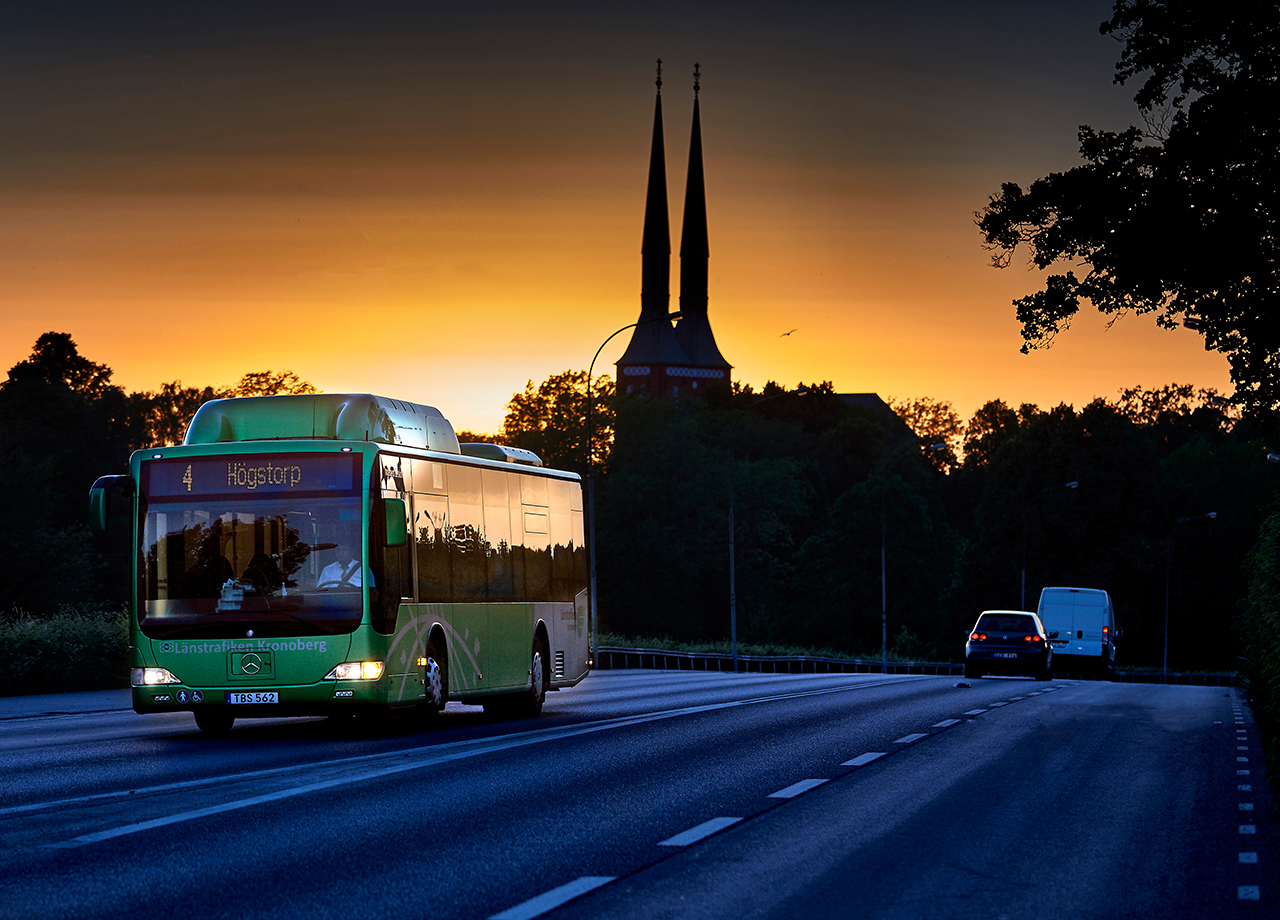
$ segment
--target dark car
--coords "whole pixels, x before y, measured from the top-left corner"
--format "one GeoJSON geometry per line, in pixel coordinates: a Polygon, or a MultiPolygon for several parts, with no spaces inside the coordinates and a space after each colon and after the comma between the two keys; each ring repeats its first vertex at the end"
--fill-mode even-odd
{"type": "Polygon", "coordinates": [[[983,611],[970,633],[965,646],[964,677],[976,678],[986,674],[1032,675],[1038,680],[1049,680],[1052,675],[1052,648],[1048,640],[1056,637],[1057,633],[1047,633],[1037,614],[1029,611],[983,611]]]}

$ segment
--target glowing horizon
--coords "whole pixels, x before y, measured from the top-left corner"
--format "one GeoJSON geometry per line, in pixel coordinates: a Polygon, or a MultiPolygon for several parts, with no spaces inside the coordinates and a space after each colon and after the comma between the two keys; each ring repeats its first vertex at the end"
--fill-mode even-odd
{"type": "MultiPolygon", "coordinates": [[[[832,381],[839,391],[948,400],[965,420],[986,400],[1080,405],[1128,387],[1186,383],[1231,392],[1225,361],[1188,330],[1158,330],[1149,317],[1122,317],[1111,329],[1090,309],[1049,349],[1024,356],[1011,300],[1037,289],[1037,274],[990,268],[972,217],[1004,180],[1025,182],[1075,164],[1075,125],[1121,127],[1134,117],[1127,89],[1108,85],[1117,47],[1095,32],[1110,3],[1062,4],[998,17],[979,4],[925,5],[913,43],[893,8],[857,4],[858,30],[814,30],[825,7],[804,8],[786,20],[734,23],[676,9],[654,11],[655,29],[637,29],[634,14],[561,12],[529,42],[531,25],[375,9],[363,32],[337,14],[300,29],[284,12],[264,25],[246,4],[201,9],[232,24],[189,35],[175,17],[100,19],[30,25],[6,67],[36,89],[0,100],[0,112],[17,140],[0,162],[0,371],[26,358],[40,333],[66,332],[125,389],[232,383],[247,371],[291,369],[323,390],[373,392],[437,406],[459,429],[496,431],[510,395],[565,369],[585,369],[601,340],[639,315],[640,237],[653,98],[651,48],[665,52],[664,111],[673,249],[678,252],[694,60],[702,62],[702,120],[710,232],[710,319],[720,348],[743,383],[832,381]],[[529,80],[542,67],[562,76],[571,59],[578,79],[529,80]]],[[[627,342],[621,334],[601,354],[596,371],[610,373],[627,342]]],[[[678,298],[678,258],[672,257],[672,309],[678,298]]]]}

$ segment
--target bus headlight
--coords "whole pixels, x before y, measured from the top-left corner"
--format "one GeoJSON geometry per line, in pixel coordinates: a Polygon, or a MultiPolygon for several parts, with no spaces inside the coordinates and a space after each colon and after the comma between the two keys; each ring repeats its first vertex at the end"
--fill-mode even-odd
{"type": "Polygon", "coordinates": [[[365,680],[374,681],[381,678],[384,668],[384,661],[364,661],[362,662],[348,662],[340,664],[330,671],[324,679],[329,680],[365,680]]]}
{"type": "Polygon", "coordinates": [[[182,683],[180,679],[165,668],[146,667],[148,668],[131,668],[131,685],[136,686],[175,684],[182,683]]]}

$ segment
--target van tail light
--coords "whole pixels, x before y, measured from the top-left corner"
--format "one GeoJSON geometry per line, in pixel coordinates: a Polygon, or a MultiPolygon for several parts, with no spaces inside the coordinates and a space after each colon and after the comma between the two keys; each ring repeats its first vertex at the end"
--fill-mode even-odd
{"type": "Polygon", "coordinates": [[[1109,632],[1109,627],[1104,625],[1102,629],[1102,631],[1105,637],[1109,632]]]}

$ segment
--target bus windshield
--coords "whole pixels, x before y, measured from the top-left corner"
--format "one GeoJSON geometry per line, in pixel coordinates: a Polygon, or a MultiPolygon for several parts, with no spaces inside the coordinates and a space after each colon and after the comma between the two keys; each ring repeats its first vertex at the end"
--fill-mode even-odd
{"type": "Polygon", "coordinates": [[[242,461],[199,461],[166,471],[160,460],[142,477],[145,506],[140,545],[139,626],[151,638],[230,638],[240,636],[271,637],[352,632],[361,622],[365,586],[372,587],[362,540],[362,499],[349,456],[338,458],[337,472],[326,467],[324,455],[314,455],[291,467],[276,460],[260,478],[270,479],[279,468],[289,470],[280,483],[256,482],[251,489],[235,483],[242,461]],[[305,469],[313,479],[326,479],[333,488],[296,488],[316,484],[291,471],[305,469]]]}

